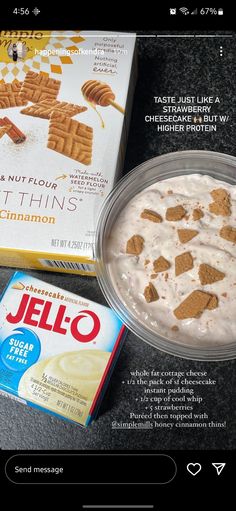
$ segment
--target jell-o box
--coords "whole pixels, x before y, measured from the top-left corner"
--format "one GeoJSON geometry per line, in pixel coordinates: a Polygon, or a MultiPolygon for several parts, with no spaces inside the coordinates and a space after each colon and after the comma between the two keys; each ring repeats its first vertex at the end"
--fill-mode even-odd
{"type": "Polygon", "coordinates": [[[66,291],[21,272],[14,273],[1,297],[0,306],[0,392],[41,410],[77,423],[84,426],[88,425],[96,415],[123,342],[125,334],[125,328],[114,312],[109,308],[82,297],[66,291]]]}

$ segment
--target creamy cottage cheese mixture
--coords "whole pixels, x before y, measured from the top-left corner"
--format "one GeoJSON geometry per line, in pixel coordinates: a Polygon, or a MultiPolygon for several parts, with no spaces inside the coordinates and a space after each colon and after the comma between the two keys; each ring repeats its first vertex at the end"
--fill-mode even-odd
{"type": "Polygon", "coordinates": [[[129,202],[117,219],[110,235],[107,248],[108,252],[107,257],[111,279],[118,295],[127,309],[152,332],[163,335],[173,340],[195,346],[210,346],[236,342],[236,187],[206,175],[192,174],[167,179],[146,188],[129,202]]]}

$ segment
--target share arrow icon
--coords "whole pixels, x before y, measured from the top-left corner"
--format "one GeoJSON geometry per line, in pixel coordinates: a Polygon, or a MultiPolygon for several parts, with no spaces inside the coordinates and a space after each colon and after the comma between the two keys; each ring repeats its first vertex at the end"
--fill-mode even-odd
{"type": "Polygon", "coordinates": [[[217,471],[217,475],[219,476],[223,470],[226,464],[227,463],[212,463],[212,464],[216,470],[217,471]]]}

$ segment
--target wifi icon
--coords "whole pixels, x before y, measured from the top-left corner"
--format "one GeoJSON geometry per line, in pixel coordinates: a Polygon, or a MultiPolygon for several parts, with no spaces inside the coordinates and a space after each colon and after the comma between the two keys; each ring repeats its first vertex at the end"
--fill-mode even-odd
{"type": "Polygon", "coordinates": [[[187,15],[189,14],[189,10],[185,7],[181,7],[180,9],[179,7],[179,10],[182,14],[187,15]]]}

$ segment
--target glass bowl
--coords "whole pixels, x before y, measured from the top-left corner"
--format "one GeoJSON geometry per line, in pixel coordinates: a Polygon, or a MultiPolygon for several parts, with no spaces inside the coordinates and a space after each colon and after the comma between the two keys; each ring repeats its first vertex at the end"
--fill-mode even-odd
{"type": "Polygon", "coordinates": [[[157,331],[150,330],[134,313],[124,305],[113,284],[107,257],[107,246],[110,233],[120,213],[130,200],[144,189],[157,182],[181,175],[194,173],[208,175],[216,179],[236,185],[236,158],[230,155],[208,151],[191,150],[193,151],[183,151],[165,154],[151,159],[136,167],[121,179],[107,198],[100,213],[97,226],[95,246],[96,268],[97,278],[102,291],[107,301],[128,328],[144,341],[156,348],[172,355],[194,360],[211,361],[222,361],[236,358],[236,338],[229,343],[220,345],[204,346],[190,345],[185,342],[181,343],[162,335],[157,331]]]}

